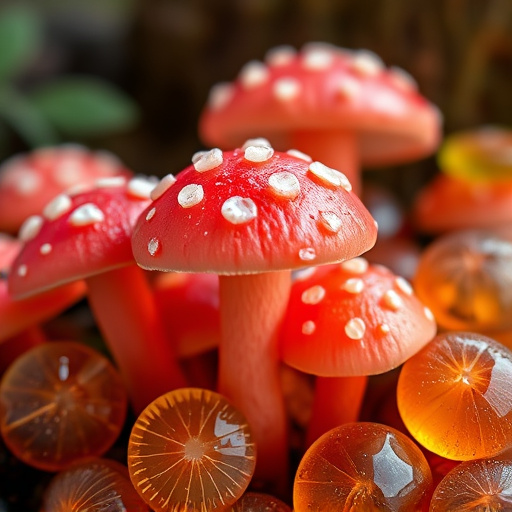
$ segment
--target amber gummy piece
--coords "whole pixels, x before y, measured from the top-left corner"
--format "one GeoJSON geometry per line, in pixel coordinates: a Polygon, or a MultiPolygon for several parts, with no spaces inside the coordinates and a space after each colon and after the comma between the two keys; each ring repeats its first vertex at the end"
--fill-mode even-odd
{"type": "Polygon", "coordinates": [[[230,510],[230,512],[292,512],[292,508],[279,499],[269,494],[256,492],[247,492],[238,500],[230,510]]]}
{"type": "Polygon", "coordinates": [[[422,453],[409,437],[390,427],[375,423],[361,422],[346,424],[331,430],[322,436],[308,449],[300,463],[295,479],[293,492],[294,512],[386,511],[401,512],[427,511],[432,490],[432,479],[430,469],[422,453]]]}
{"type": "Polygon", "coordinates": [[[512,325],[512,229],[494,230],[467,230],[445,235],[430,244],[421,255],[414,280],[414,287],[417,295],[432,311],[439,325],[445,329],[478,331],[509,329],[512,325]]]}
{"type": "Polygon", "coordinates": [[[17,457],[27,464],[48,471],[59,471],[68,467],[74,462],[92,456],[100,456],[108,450],[118,437],[125,420],[127,404],[127,395],[120,377],[115,369],[105,357],[90,348],[78,343],[62,341],[45,343],[30,350],[14,361],[5,374],[0,385],[0,429],[6,445],[17,457]]]}
{"type": "Polygon", "coordinates": [[[512,510],[512,461],[510,457],[506,459],[485,459],[463,462],[447,474],[437,487],[431,501],[430,512],[503,512],[512,510]]]}
{"type": "Polygon", "coordinates": [[[45,491],[41,512],[148,512],[149,510],[146,504],[138,495],[130,481],[126,467],[114,461],[105,459],[90,459],[76,464],[54,477],[45,491]]]}
{"type": "Polygon", "coordinates": [[[156,399],[140,414],[133,427],[128,446],[128,467],[131,480],[140,495],[155,512],[166,511],[201,512],[223,510],[227,509],[240,498],[248,486],[254,472],[256,459],[255,446],[245,417],[220,394],[197,388],[185,388],[172,391],[156,399]]]}
{"type": "Polygon", "coordinates": [[[512,352],[492,339],[475,333],[453,332],[439,335],[421,351],[406,362],[402,368],[397,387],[397,402],[402,419],[412,436],[430,451],[448,459],[463,460],[491,457],[512,445],[512,352]]]}

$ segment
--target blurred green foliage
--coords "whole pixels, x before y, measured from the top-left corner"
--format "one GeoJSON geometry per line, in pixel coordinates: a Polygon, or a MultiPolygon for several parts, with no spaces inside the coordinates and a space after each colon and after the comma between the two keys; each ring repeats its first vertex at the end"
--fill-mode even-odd
{"type": "Polygon", "coordinates": [[[25,84],[23,80],[24,76],[38,57],[44,44],[44,31],[43,22],[37,10],[25,4],[11,4],[0,9],[0,155],[4,157],[8,150],[9,138],[14,135],[21,139],[28,148],[59,143],[65,140],[73,140],[94,137],[125,130],[134,126],[138,116],[138,110],[134,101],[116,87],[107,81],[95,76],[59,76],[46,81],[25,84]]]}

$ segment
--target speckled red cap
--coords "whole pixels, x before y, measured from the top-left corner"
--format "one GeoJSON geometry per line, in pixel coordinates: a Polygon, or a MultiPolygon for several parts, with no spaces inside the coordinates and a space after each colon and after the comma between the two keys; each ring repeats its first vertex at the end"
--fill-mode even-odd
{"type": "Polygon", "coordinates": [[[172,271],[207,272],[229,275],[285,270],[340,261],[359,255],[372,247],[375,242],[377,230],[374,220],[355,194],[344,174],[312,160],[298,151],[276,152],[265,139],[254,139],[246,142],[242,148],[226,152],[216,149],[194,155],[193,164],[174,177],[166,176],[152,193],[154,201],[140,217],[133,233],[133,249],[136,261],[144,268],[172,271]]]}
{"type": "Polygon", "coordinates": [[[245,65],[234,82],[217,84],[213,87],[200,121],[199,131],[202,139],[206,144],[223,148],[239,146],[246,138],[262,135],[269,138],[276,148],[282,149],[291,146],[289,136],[292,131],[331,131],[336,130],[354,133],[357,139],[361,163],[370,167],[408,161],[428,155],[437,147],[440,137],[441,118],[438,109],[419,94],[415,81],[404,71],[395,67],[386,69],[378,56],[366,50],[352,51],[321,43],[309,43],[299,52],[288,46],[275,48],[268,52],[264,62],[252,61],[245,65]]]}
{"type": "Polygon", "coordinates": [[[138,177],[128,180],[123,177],[99,179],[91,190],[74,194],[60,194],[45,207],[42,214],[29,217],[22,226],[19,235],[25,245],[13,263],[9,277],[9,289],[13,296],[19,298],[31,295],[62,284],[126,265],[134,263],[130,240],[133,226],[139,214],[150,202],[149,196],[156,183],[144,177],[138,177]]]}
{"type": "Polygon", "coordinates": [[[97,179],[118,176],[130,177],[132,173],[125,167],[117,157],[106,151],[91,151],[84,147],[77,144],[67,144],[58,146],[37,149],[30,153],[17,155],[4,162],[0,167],[0,230],[15,234],[25,219],[31,215],[39,213],[49,201],[59,194],[73,187],[80,186],[92,186],[97,179]]]}
{"type": "Polygon", "coordinates": [[[430,310],[418,299],[408,281],[380,265],[372,265],[360,257],[335,265],[331,265],[314,270],[307,276],[299,277],[293,284],[287,313],[283,323],[281,342],[282,361],[299,370],[321,376],[341,377],[360,376],[383,373],[398,366],[421,349],[436,335],[436,323],[430,310]]]}

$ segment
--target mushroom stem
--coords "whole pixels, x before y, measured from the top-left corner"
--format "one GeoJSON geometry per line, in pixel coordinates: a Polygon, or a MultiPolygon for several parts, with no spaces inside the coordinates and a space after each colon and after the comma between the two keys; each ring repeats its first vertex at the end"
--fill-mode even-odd
{"type": "Polygon", "coordinates": [[[171,344],[166,338],[151,290],[148,285],[144,271],[135,264],[92,276],[87,278],[88,294],[89,303],[99,327],[104,336],[110,351],[125,381],[134,411],[138,413],[153,400],[166,392],[186,385],[185,379],[179,366],[171,344]]]}
{"type": "Polygon", "coordinates": [[[256,478],[272,484],[281,489],[285,486],[288,475],[288,457],[287,424],[283,394],[280,383],[278,347],[278,335],[289,297],[291,278],[289,271],[233,276],[220,276],[221,340],[219,354],[219,391],[230,399],[247,417],[257,445],[257,459],[256,478]]]}
{"type": "Polygon", "coordinates": [[[322,435],[333,428],[343,424],[357,421],[359,416],[360,410],[363,400],[368,378],[365,376],[356,376],[354,377],[318,377],[316,380],[314,400],[312,410],[311,419],[308,428],[306,439],[307,446],[309,446],[322,435]]]}
{"type": "Polygon", "coordinates": [[[291,134],[290,146],[309,155],[314,160],[319,160],[324,164],[341,172],[348,178],[356,195],[360,196],[361,190],[360,162],[359,157],[359,149],[355,135],[351,132],[338,130],[323,130],[321,131],[296,131],[291,134]]]}

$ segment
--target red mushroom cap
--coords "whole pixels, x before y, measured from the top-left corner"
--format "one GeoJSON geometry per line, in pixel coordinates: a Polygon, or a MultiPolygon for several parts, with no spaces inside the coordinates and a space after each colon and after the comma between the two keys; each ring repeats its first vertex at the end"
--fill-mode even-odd
{"type": "Polygon", "coordinates": [[[130,242],[133,226],[139,214],[150,202],[149,195],[155,183],[145,178],[137,177],[127,181],[123,176],[98,180],[95,188],[75,195],[61,194],[46,206],[42,216],[32,216],[27,219],[20,230],[20,238],[26,243],[14,262],[9,277],[9,291],[18,299],[62,284],[134,263],[130,242]]]}
{"type": "MultiPolygon", "coordinates": [[[[13,300],[8,292],[6,280],[0,280],[0,342],[23,331],[28,328],[55,316],[82,298],[85,294],[85,284],[80,281],[24,300],[13,300]]],[[[0,235],[0,269],[8,274],[11,265],[23,245],[17,240],[6,235],[0,235]]]]}
{"type": "Polygon", "coordinates": [[[167,176],[153,192],[154,201],[140,217],[134,230],[133,249],[136,260],[143,268],[172,271],[207,272],[229,275],[284,270],[345,260],[368,250],[375,242],[377,230],[373,219],[361,202],[350,190],[350,184],[343,174],[295,153],[274,152],[267,141],[251,140],[242,148],[223,153],[220,149],[213,149],[193,158],[194,164],[181,172],[176,179],[167,176]]]}
{"type": "Polygon", "coordinates": [[[292,288],[288,310],[283,325],[281,345],[281,352],[284,362],[302,371],[322,376],[359,376],[383,373],[398,366],[422,348],[436,333],[436,326],[433,315],[414,294],[410,284],[381,265],[371,265],[363,258],[356,258],[334,266],[318,269],[309,277],[295,281],[292,288]]]}
{"type": "Polygon", "coordinates": [[[200,122],[200,136],[209,146],[236,147],[247,138],[263,133],[279,149],[292,146],[287,136],[291,131],[329,130],[350,131],[357,135],[362,165],[376,166],[416,159],[432,152],[437,146],[440,136],[440,115],[438,110],[418,93],[414,80],[404,71],[397,68],[385,69],[380,58],[368,51],[351,51],[324,44],[308,44],[298,53],[289,47],[278,47],[269,52],[264,63],[252,60],[243,67],[236,81],[230,84],[225,83],[214,86],[200,122]]]}
{"type": "Polygon", "coordinates": [[[55,147],[42,148],[26,154],[16,156],[4,162],[0,167],[0,229],[12,233],[16,233],[25,219],[31,215],[39,213],[50,200],[59,194],[73,187],[93,185],[97,179],[118,176],[130,177],[132,173],[111,153],[104,151],[90,151],[86,148],[75,144],[68,144],[55,147]]]}
{"type": "Polygon", "coordinates": [[[484,182],[473,182],[443,174],[438,174],[419,194],[414,204],[413,213],[413,220],[416,227],[419,231],[427,233],[438,233],[473,228],[491,228],[510,225],[512,221],[512,180],[506,181],[484,182]]]}

